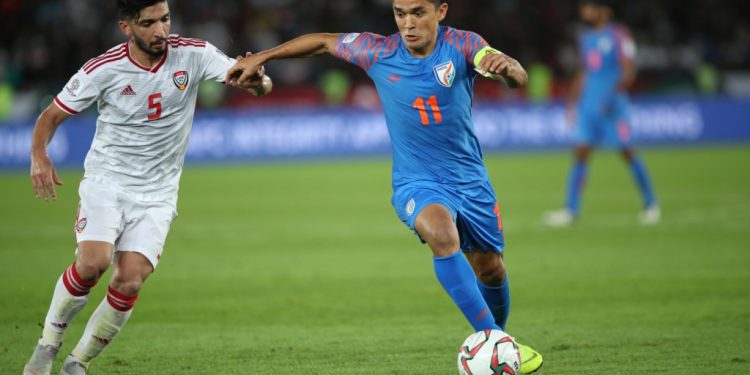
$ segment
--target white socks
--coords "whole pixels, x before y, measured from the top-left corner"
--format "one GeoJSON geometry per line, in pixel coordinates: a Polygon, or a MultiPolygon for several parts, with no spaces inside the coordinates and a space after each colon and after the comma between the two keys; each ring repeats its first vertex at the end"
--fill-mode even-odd
{"type": "Polygon", "coordinates": [[[75,271],[75,261],[73,265],[69,266],[57,281],[50,306],[45,321],[42,336],[39,341],[39,345],[50,345],[59,346],[62,341],[63,335],[69,323],[75,316],[87,303],[89,291],[97,282],[84,282],[75,271]]]}
{"type": "Polygon", "coordinates": [[[83,364],[86,365],[104,349],[114,338],[127,321],[131,314],[133,305],[137,299],[137,295],[133,296],[127,296],[115,290],[110,287],[106,298],[100,304],[90,318],[81,339],[71,354],[77,360],[83,364]]]}

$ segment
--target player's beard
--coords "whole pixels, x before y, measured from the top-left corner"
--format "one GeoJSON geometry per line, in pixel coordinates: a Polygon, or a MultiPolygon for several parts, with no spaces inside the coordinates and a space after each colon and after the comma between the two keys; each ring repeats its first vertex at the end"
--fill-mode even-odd
{"type": "MultiPolygon", "coordinates": [[[[165,52],[166,48],[166,42],[164,49],[156,50],[152,48],[152,44],[148,43],[144,40],[133,34],[132,39],[140,50],[155,58],[159,58],[163,56],[165,52]]],[[[158,42],[167,41],[164,39],[162,39],[158,42]]]]}

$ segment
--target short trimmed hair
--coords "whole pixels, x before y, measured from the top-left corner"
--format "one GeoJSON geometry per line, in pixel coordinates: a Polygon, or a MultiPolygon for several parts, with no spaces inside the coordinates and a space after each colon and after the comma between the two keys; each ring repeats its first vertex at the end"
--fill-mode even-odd
{"type": "Polygon", "coordinates": [[[587,4],[592,4],[598,6],[603,6],[608,7],[613,9],[616,5],[614,0],[584,0],[580,3],[587,4]]]}
{"type": "Polygon", "coordinates": [[[129,20],[134,19],[138,17],[141,10],[145,8],[161,2],[165,2],[168,0],[116,0],[120,20],[129,20]]]}
{"type": "Polygon", "coordinates": [[[446,0],[430,0],[435,6],[436,8],[440,7],[441,4],[449,2],[446,0]]]}

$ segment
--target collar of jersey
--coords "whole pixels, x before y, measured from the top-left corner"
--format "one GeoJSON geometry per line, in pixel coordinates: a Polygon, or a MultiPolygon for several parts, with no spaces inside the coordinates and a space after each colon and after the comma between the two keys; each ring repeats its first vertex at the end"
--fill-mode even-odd
{"type": "Polygon", "coordinates": [[[130,53],[130,48],[128,42],[126,42],[126,55],[129,60],[133,64],[137,67],[148,72],[155,73],[163,66],[167,59],[169,51],[169,43],[167,43],[166,49],[164,55],[159,63],[152,68],[146,67],[140,64],[134,59],[132,57],[130,53]]]}

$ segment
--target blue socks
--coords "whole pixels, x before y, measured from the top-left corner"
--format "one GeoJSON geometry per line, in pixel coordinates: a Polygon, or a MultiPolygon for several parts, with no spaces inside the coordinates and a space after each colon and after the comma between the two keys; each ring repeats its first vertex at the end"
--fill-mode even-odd
{"type": "Polygon", "coordinates": [[[573,167],[569,175],[567,191],[566,207],[573,215],[577,216],[579,211],[581,193],[585,183],[587,172],[587,164],[583,162],[576,162],[573,167]]]}
{"type": "Polygon", "coordinates": [[[506,275],[503,284],[498,286],[490,286],[484,285],[481,281],[477,280],[477,284],[482,295],[489,307],[495,319],[495,324],[505,331],[508,318],[510,311],[510,298],[508,276],[506,275]]]}
{"type": "Polygon", "coordinates": [[[485,299],[477,286],[477,280],[473,270],[469,263],[460,250],[448,256],[442,257],[433,257],[434,269],[439,282],[473,327],[475,331],[490,329],[497,329],[493,315],[485,299]]]}
{"type": "Polygon", "coordinates": [[[656,199],[654,195],[649,176],[644,163],[639,157],[634,157],[629,164],[633,176],[640,191],[643,199],[644,205],[646,208],[650,207],[656,203],[656,199]]]}

